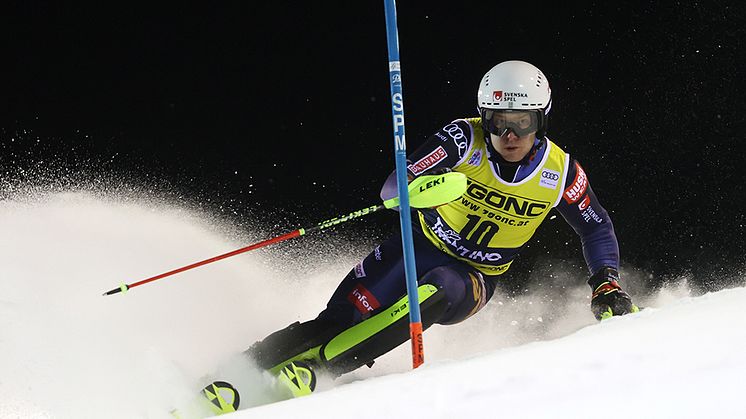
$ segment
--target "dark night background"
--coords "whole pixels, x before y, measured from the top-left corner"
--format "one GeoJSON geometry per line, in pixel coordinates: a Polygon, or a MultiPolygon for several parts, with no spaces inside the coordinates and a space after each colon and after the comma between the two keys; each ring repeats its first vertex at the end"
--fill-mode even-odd
{"type": "MultiPolygon", "coordinates": [[[[280,2],[216,2],[156,8],[119,3],[84,7],[40,2],[23,2],[2,11],[2,92],[0,96],[0,175],[5,181],[106,174],[135,183],[147,183],[235,218],[273,224],[266,232],[278,234],[374,203],[381,183],[393,168],[393,148],[383,1],[328,2],[280,2]]],[[[586,2],[582,8],[481,1],[449,3],[399,1],[398,14],[408,149],[415,149],[426,137],[452,119],[475,115],[477,87],[483,73],[502,60],[521,59],[537,65],[548,76],[554,95],[549,136],[584,165],[593,187],[615,222],[624,266],[645,271],[651,284],[690,273],[704,290],[732,285],[731,277],[744,278],[744,135],[746,16],[744,2],[586,2]]],[[[542,227],[520,263],[524,271],[547,255],[583,266],[578,238],[559,216],[542,227]]],[[[385,213],[337,230],[339,234],[384,236],[399,220],[385,213]]]]}

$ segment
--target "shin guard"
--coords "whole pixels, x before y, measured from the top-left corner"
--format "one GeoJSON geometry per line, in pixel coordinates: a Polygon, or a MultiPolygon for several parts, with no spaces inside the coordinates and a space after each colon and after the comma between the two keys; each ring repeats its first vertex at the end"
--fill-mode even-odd
{"type": "MultiPolygon", "coordinates": [[[[339,326],[317,319],[303,323],[297,322],[253,345],[247,352],[263,368],[278,374],[283,367],[293,361],[303,361],[327,371],[336,377],[365,365],[371,366],[376,358],[392,350],[409,339],[409,308],[406,294],[397,302],[373,316],[345,330],[339,330],[339,326]]],[[[440,319],[448,306],[443,291],[430,283],[418,286],[418,295],[421,312],[423,330],[428,328],[440,319]]]]}

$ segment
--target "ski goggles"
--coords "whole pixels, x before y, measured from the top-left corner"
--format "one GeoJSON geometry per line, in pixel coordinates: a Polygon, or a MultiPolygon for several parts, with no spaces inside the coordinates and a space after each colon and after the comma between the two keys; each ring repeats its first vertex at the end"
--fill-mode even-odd
{"type": "Polygon", "coordinates": [[[539,127],[539,110],[505,110],[483,109],[481,111],[483,123],[488,132],[500,136],[506,134],[508,130],[512,131],[518,136],[524,136],[538,131],[539,127]]]}

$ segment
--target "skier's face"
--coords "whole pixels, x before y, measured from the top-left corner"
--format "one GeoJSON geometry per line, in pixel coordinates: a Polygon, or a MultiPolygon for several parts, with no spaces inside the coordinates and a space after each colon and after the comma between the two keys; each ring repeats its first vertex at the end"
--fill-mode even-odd
{"type": "Polygon", "coordinates": [[[500,154],[502,158],[509,162],[517,162],[521,160],[527,155],[534,145],[536,135],[535,131],[519,137],[512,129],[508,129],[503,135],[497,135],[490,132],[490,140],[496,151],[500,154]]]}

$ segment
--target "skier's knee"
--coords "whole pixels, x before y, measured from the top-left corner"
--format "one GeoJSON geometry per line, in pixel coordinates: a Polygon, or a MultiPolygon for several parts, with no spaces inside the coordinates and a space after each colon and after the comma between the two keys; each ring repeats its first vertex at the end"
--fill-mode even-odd
{"type": "Polygon", "coordinates": [[[435,323],[447,325],[460,322],[474,314],[484,306],[491,296],[493,291],[485,282],[484,278],[480,273],[469,267],[460,265],[452,265],[434,268],[422,277],[421,282],[434,285],[443,291],[446,306],[445,311],[435,323]]]}

